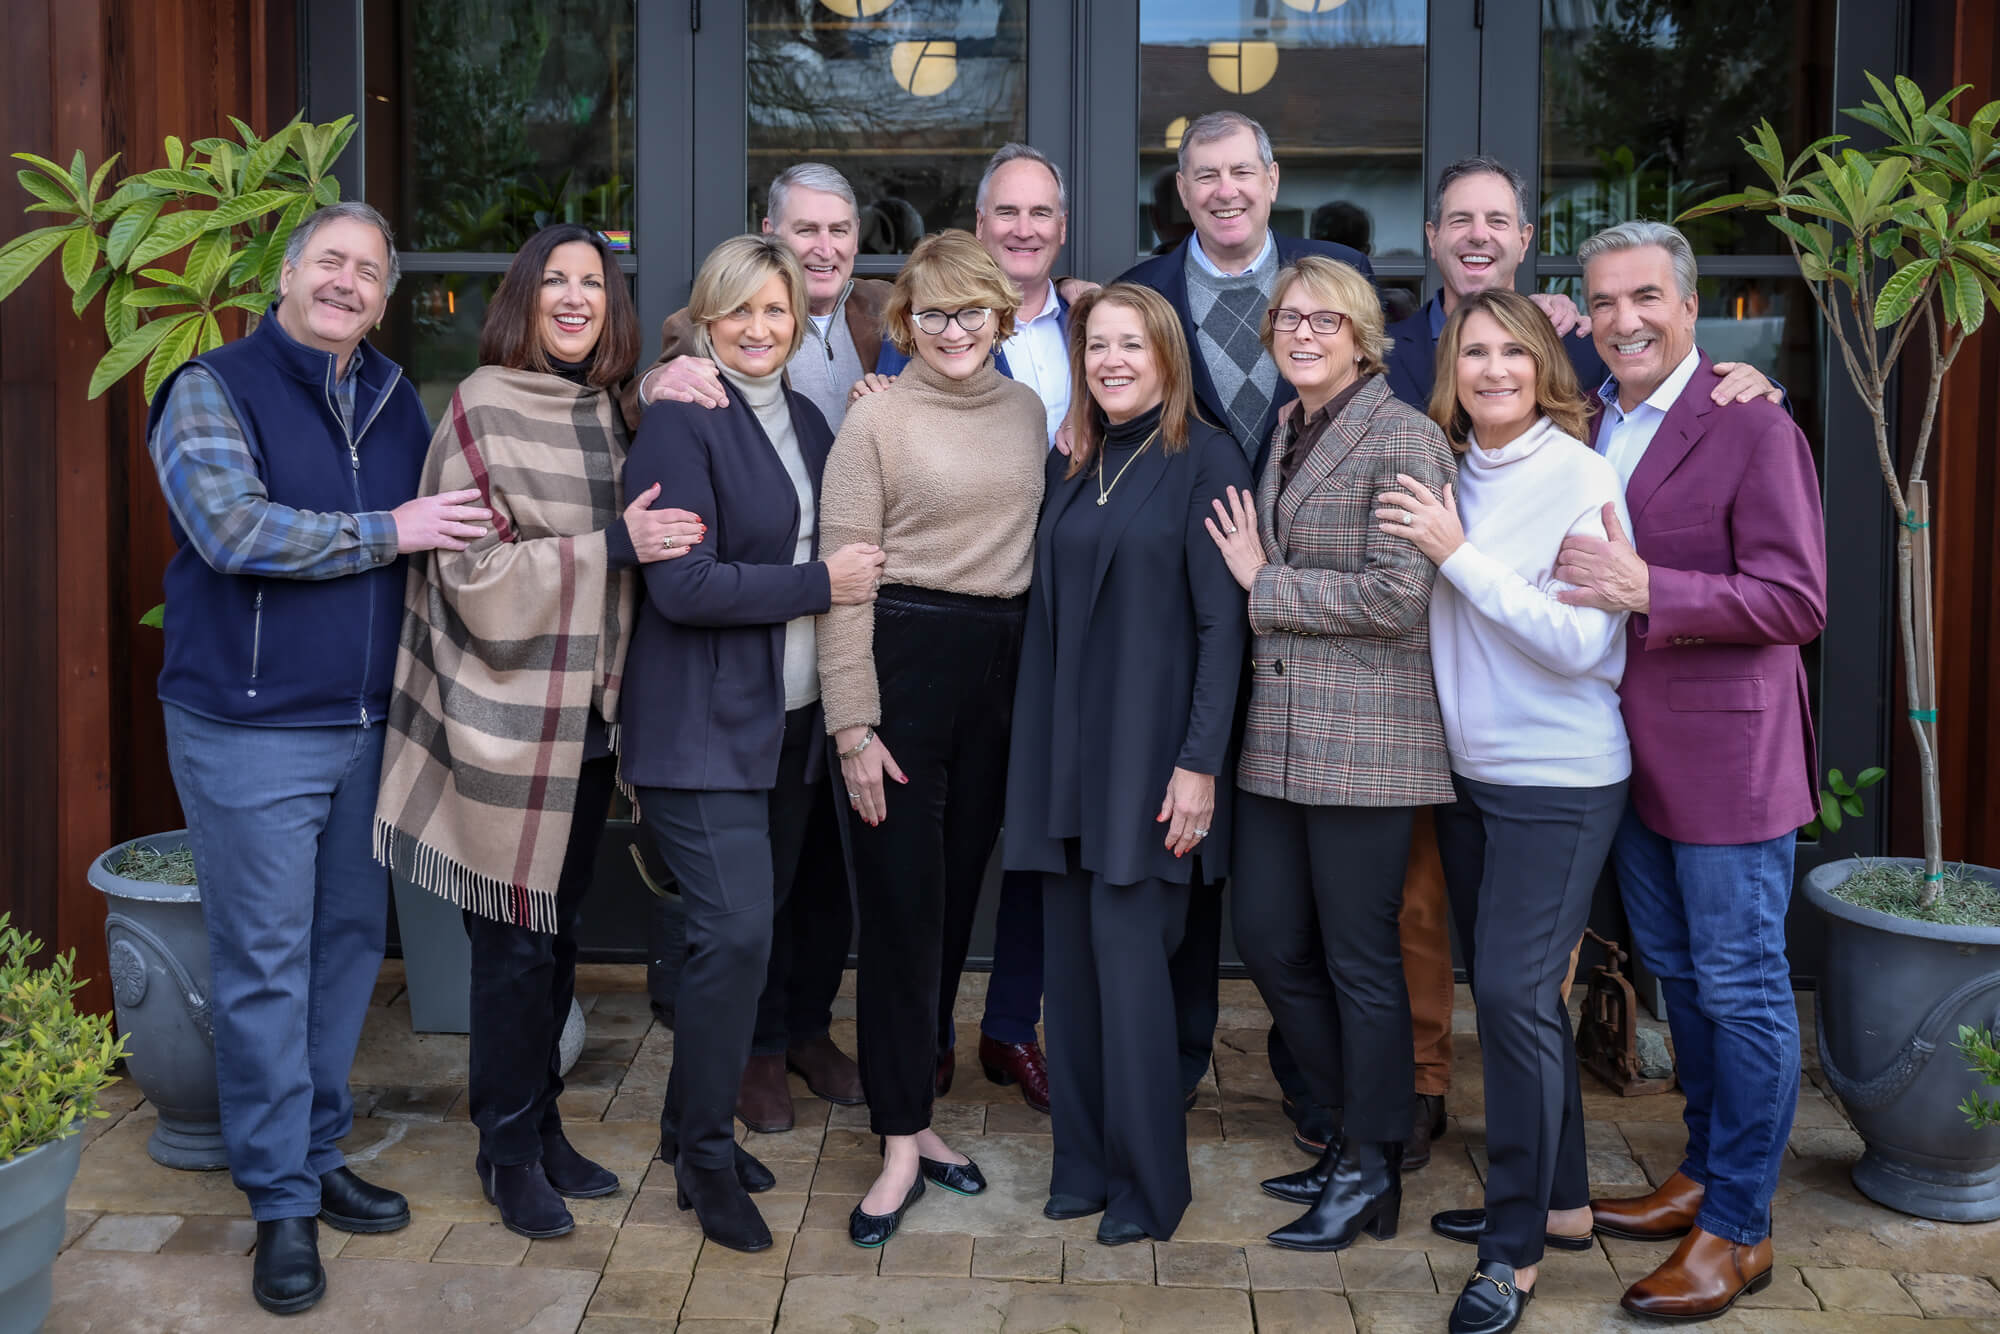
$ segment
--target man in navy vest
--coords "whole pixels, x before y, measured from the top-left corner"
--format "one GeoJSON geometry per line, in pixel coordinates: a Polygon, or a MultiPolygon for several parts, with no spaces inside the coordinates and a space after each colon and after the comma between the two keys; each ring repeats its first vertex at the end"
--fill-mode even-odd
{"type": "Polygon", "coordinates": [[[409,1223],[406,1199],[354,1176],[336,1146],[353,1121],[348,1076],[385,943],[388,882],[370,851],[383,733],[402,615],[406,552],[464,548],[489,517],[475,489],[416,498],[430,433],[423,405],[396,365],[364,344],[397,280],[389,225],[369,206],[351,201],[311,213],[289,236],[276,304],[250,335],[183,365],[159,387],[148,420],[149,447],[170,509],[177,550],[166,571],[165,663],[159,680],[173,777],[186,816],[210,949],[211,997],[222,1126],[231,1172],[259,1224],[252,1294],[265,1309],[284,1314],[309,1308],[324,1291],[315,1219],[350,1232],[389,1232],[409,1223]]]}

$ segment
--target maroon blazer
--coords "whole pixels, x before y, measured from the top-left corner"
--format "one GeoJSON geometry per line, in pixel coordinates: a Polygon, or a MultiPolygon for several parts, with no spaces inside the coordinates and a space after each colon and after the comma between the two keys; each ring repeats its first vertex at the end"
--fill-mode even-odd
{"type": "MultiPolygon", "coordinates": [[[[1805,438],[1785,409],[1762,400],[1724,406],[1711,401],[1710,358],[1703,352],[1699,371],[1672,406],[1629,481],[1626,493],[1636,553],[1650,566],[1650,614],[1631,617],[1621,700],[1632,751],[1631,800],[1645,826],[1674,842],[1722,845],[1765,841],[1795,830],[1816,810],[1817,757],[1800,646],[1818,637],[1825,624],[1825,539],[1818,476],[1805,438]]],[[[1604,428],[1601,412],[1592,437],[1601,451],[1604,428]]]]}

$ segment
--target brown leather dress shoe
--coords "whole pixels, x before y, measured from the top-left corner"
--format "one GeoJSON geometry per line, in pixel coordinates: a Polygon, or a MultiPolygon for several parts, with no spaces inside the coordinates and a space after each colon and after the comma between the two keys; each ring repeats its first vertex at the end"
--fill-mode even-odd
{"type": "Polygon", "coordinates": [[[1768,1286],[1772,1279],[1773,1251],[1769,1236],[1752,1245],[1731,1242],[1694,1227],[1664,1264],[1628,1289],[1620,1303],[1627,1311],[1657,1319],[1684,1321],[1704,1320],[1724,1313],[1744,1293],[1755,1293],[1768,1286]]]}
{"type": "Polygon", "coordinates": [[[759,1133],[772,1134],[792,1130],[794,1123],[794,1115],[785,1068],[785,1057],[779,1053],[752,1053],[746,1064],[739,1088],[735,1112],[748,1128],[759,1133]]]}
{"type": "Polygon", "coordinates": [[[1046,1115],[1050,1111],[1048,1079],[1044,1056],[1037,1043],[1002,1043],[982,1033],[977,1054],[988,1081],[1004,1086],[1020,1084],[1023,1100],[1033,1109],[1046,1115]]]}
{"type": "Polygon", "coordinates": [[[934,1098],[943,1099],[949,1092],[953,1084],[955,1073],[955,1048],[946,1048],[938,1053],[934,1083],[934,1098]]]}
{"type": "Polygon", "coordinates": [[[844,1106],[859,1105],[866,1099],[856,1063],[835,1044],[829,1035],[822,1035],[790,1047],[785,1054],[785,1066],[802,1077],[813,1094],[829,1102],[844,1106]]]}
{"type": "Polygon", "coordinates": [[[1704,1187],[1677,1171],[1650,1194],[1636,1198],[1591,1200],[1595,1233],[1616,1238],[1640,1241],[1665,1240],[1685,1236],[1693,1226],[1705,1197],[1704,1187]]]}
{"type": "Polygon", "coordinates": [[[1427,1165],[1431,1159],[1433,1138],[1443,1135],[1448,1126],[1442,1095],[1419,1094],[1415,1095],[1411,1133],[1405,1144],[1403,1172],[1417,1170],[1427,1165]]]}

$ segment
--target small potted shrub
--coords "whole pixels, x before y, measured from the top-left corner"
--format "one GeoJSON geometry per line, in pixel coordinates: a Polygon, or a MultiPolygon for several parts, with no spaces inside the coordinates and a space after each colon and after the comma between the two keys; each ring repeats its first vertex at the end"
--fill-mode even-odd
{"type": "Polygon", "coordinates": [[[67,1192],[77,1171],[82,1147],[81,1122],[104,1113],[96,1106],[99,1093],[116,1079],[111,1068],[122,1055],[123,1040],[112,1038],[110,1016],[78,1014],[72,999],[83,983],[73,977],[74,952],[55,957],[46,967],[31,967],[42,942],[11,926],[7,915],[0,913],[0,1334],[29,1334],[40,1327],[51,1303],[51,1271],[64,1236],[67,1192]]]}

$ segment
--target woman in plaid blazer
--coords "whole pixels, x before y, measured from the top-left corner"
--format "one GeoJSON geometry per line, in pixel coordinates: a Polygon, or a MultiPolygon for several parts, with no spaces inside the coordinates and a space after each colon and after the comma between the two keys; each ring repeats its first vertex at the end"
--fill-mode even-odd
{"type": "Polygon", "coordinates": [[[1453,799],[1429,650],[1427,608],[1436,569],[1414,546],[1380,530],[1375,496],[1416,479],[1437,493],[1456,475],[1453,457],[1439,428],[1390,394],[1383,373],[1383,315],[1372,285],[1351,267],[1324,258],[1303,256],[1279,275],[1262,338],[1300,400],[1274,433],[1271,458],[1253,497],[1232,491],[1209,526],[1247,598],[1253,633],[1248,714],[1236,778],[1240,791],[1233,861],[1235,935],[1243,957],[1320,1105],[1344,1108],[1344,1126],[1313,1168],[1263,1182],[1266,1193],[1313,1207],[1268,1239],[1282,1248],[1344,1250],[1364,1231],[1393,1237],[1400,1203],[1400,1165],[1415,1090],[1409,1012],[1397,921],[1415,808],[1453,799]]]}

